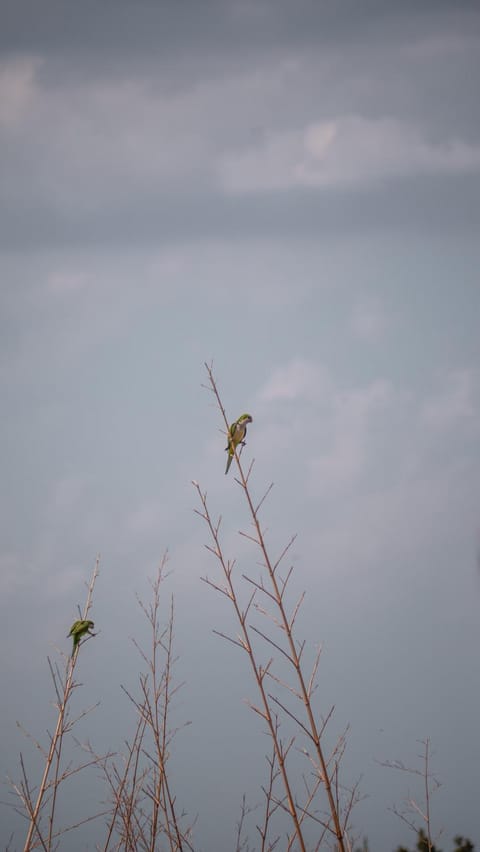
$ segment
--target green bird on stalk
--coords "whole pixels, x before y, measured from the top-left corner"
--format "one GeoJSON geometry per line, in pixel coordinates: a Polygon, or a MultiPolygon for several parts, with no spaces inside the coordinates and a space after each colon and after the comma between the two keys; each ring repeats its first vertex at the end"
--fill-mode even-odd
{"type": "Polygon", "coordinates": [[[72,657],[73,657],[81,639],[87,634],[94,635],[91,631],[94,627],[94,622],[90,620],[76,620],[73,624],[68,635],[73,637],[73,642],[72,657]]]}
{"type": "Polygon", "coordinates": [[[252,422],[252,416],[246,413],[240,416],[236,421],[231,424],[228,431],[228,444],[226,448],[228,452],[228,456],[225,474],[227,474],[234,456],[236,448],[240,445],[245,446],[245,440],[247,429],[247,425],[252,422]]]}

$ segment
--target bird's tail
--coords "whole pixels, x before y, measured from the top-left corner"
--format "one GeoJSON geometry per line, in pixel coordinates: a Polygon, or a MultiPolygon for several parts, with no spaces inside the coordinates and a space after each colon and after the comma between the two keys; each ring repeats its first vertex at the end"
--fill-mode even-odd
{"type": "Polygon", "coordinates": [[[230,453],[229,451],[229,453],[226,466],[225,474],[227,474],[231,465],[233,458],[233,453],[230,453]]]}

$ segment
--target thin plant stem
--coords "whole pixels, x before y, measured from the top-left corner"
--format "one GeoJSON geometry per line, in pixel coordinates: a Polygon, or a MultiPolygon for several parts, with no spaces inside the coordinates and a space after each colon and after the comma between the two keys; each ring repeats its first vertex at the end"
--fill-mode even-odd
{"type": "MultiPolygon", "coordinates": [[[[271,586],[272,592],[262,589],[275,602],[279,615],[279,625],[283,630],[288,646],[288,651],[286,655],[294,669],[299,689],[299,694],[306,713],[310,738],[313,743],[317,756],[322,780],[327,798],[337,844],[338,852],[345,852],[344,837],[345,832],[342,823],[323,748],[321,742],[321,735],[316,723],[311,704],[311,684],[305,679],[301,663],[301,653],[297,649],[293,634],[293,626],[298,610],[298,604],[295,610],[292,619],[288,619],[284,603],[284,593],[290,574],[282,585],[277,577],[276,569],[291,543],[291,541],[274,564],[271,560],[260,524],[258,512],[264,498],[255,506],[251,496],[248,484],[253,462],[245,475],[240,458],[240,452],[235,449],[234,455],[239,475],[238,481],[245,496],[255,531],[255,536],[251,537],[260,549],[271,586]]],[[[211,367],[205,363],[209,382],[209,388],[213,393],[228,433],[229,424],[211,367]]],[[[294,806],[289,783],[287,783],[286,774],[282,772],[297,835],[300,841],[300,822],[294,806]]],[[[235,603],[230,574],[228,578],[230,594],[241,624],[241,612],[235,603]]],[[[218,556],[219,547],[215,533],[216,555],[218,556]]],[[[257,683],[263,692],[263,678],[257,683]]],[[[213,525],[209,531],[214,532],[213,525]]],[[[279,759],[279,767],[283,764],[279,759]]]]}
{"type": "MultiPolygon", "coordinates": [[[[30,820],[24,846],[24,852],[29,852],[32,847],[32,840],[35,830],[40,838],[38,822],[41,809],[44,802],[46,792],[49,786],[48,781],[53,762],[56,756],[57,760],[53,789],[53,796],[49,824],[49,832],[47,849],[51,848],[54,815],[56,800],[56,793],[60,782],[59,775],[59,764],[67,710],[69,701],[74,687],[74,676],[75,666],[78,656],[79,646],[78,644],[74,654],[67,662],[67,671],[62,698],[58,705],[58,714],[55,729],[50,741],[50,745],[47,756],[35,803],[30,812],[30,820]]],[[[92,605],[93,592],[96,580],[99,573],[99,557],[97,557],[92,576],[88,588],[86,601],[82,616],[82,620],[86,619],[92,605]]]]}

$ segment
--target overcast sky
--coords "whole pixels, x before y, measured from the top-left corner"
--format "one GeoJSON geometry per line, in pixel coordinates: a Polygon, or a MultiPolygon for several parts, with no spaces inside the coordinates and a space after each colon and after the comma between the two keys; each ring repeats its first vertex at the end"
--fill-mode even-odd
{"type": "MultiPolygon", "coordinates": [[[[213,628],[235,630],[226,603],[199,579],[218,570],[206,549],[192,478],[207,491],[213,513],[222,513],[227,548],[248,574],[256,570],[257,556],[236,533],[249,523],[233,471],[226,477],[221,420],[204,388],[204,360],[212,361],[230,420],[247,410],[253,415],[243,459],[255,461],[252,485],[255,494],[276,483],[263,515],[274,551],[296,532],[294,592],[307,591],[300,630],[313,646],[323,643],[319,713],[336,706],[331,735],[351,723],[343,781],[361,780],[364,799],[353,815],[354,830],[380,852],[415,840],[388,808],[419,788],[377,764],[387,759],[414,763],[418,740],[430,736],[441,789],[432,801],[434,829],[445,829],[439,845],[447,852],[459,831],[480,844],[479,648],[480,644],[480,247],[480,9],[477,2],[376,2],[372,0],[174,0],[2,1],[0,32],[0,380],[3,399],[0,562],[1,774],[19,777],[19,751],[36,767],[34,749],[15,727],[18,719],[37,737],[53,726],[47,656],[70,647],[66,638],[98,552],[102,563],[92,615],[100,632],[81,652],[77,708],[101,701],[82,733],[100,750],[119,750],[132,731],[132,714],[119,684],[134,686],[139,667],[129,638],[145,630],[134,593],[148,599],[148,582],[167,547],[172,571],[164,592],[175,595],[179,679],[186,681],[175,711],[193,724],[179,734],[171,763],[178,803],[195,817],[195,849],[210,852],[232,849],[242,793],[256,805],[265,779],[265,736],[244,700],[255,696],[245,659],[211,633],[213,628]]],[[[3,808],[0,842],[23,846],[22,824],[3,808]]],[[[102,840],[101,824],[70,840],[74,852],[102,840]]],[[[90,804],[88,783],[62,813],[66,820],[90,804]]]]}

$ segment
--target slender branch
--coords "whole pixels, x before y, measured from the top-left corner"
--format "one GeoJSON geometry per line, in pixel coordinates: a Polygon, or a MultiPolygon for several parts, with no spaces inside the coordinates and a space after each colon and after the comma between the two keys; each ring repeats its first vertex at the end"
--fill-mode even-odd
{"type": "Polygon", "coordinates": [[[422,768],[408,767],[401,760],[379,762],[381,766],[421,777],[423,779],[424,799],[423,808],[416,799],[410,796],[403,800],[404,810],[400,810],[394,806],[389,809],[416,833],[418,833],[418,828],[414,818],[420,817],[426,828],[425,838],[427,843],[428,852],[432,852],[435,843],[432,836],[431,813],[431,796],[441,785],[430,770],[430,738],[418,742],[423,746],[423,753],[417,756],[423,763],[422,768]]]}
{"type": "MultiPolygon", "coordinates": [[[[77,644],[74,655],[67,661],[67,672],[63,694],[58,705],[58,715],[55,730],[50,740],[50,744],[36,800],[30,815],[30,821],[24,845],[24,852],[28,852],[32,847],[32,841],[34,832],[40,837],[38,826],[39,815],[45,798],[45,794],[48,787],[48,780],[54,759],[57,757],[55,775],[53,786],[54,790],[50,818],[48,849],[51,845],[56,798],[56,793],[59,781],[58,775],[62,741],[69,700],[75,685],[73,677],[79,649],[77,644]]],[[[96,580],[99,573],[99,557],[97,557],[92,576],[88,588],[86,601],[82,616],[82,620],[86,619],[92,604],[93,592],[96,580]]],[[[55,687],[57,692],[57,683],[55,687]]]]}
{"type": "MultiPolygon", "coordinates": [[[[276,605],[280,616],[279,620],[284,630],[289,653],[282,652],[289,660],[295,672],[305,710],[310,736],[316,751],[322,774],[339,852],[345,852],[344,833],[334,789],[327,770],[327,763],[320,740],[320,735],[315,719],[310,701],[311,691],[311,684],[306,682],[301,666],[301,654],[297,650],[296,644],[292,631],[292,627],[287,616],[283,600],[284,589],[276,575],[278,565],[295,538],[291,539],[276,562],[271,561],[259,519],[257,508],[254,504],[250,493],[248,483],[251,467],[246,476],[243,470],[239,453],[235,452],[235,460],[238,472],[237,481],[242,489],[250,512],[255,533],[255,538],[262,555],[263,563],[267,571],[276,605]]],[[[228,431],[228,422],[211,367],[206,363],[209,387],[215,398],[226,428],[228,431]]],[[[296,814],[294,820],[300,843],[301,841],[300,826],[296,808],[292,803],[292,812],[296,814]]],[[[206,497],[202,498],[198,484],[197,489],[201,499],[205,515],[207,516],[206,497]]],[[[218,539],[213,536],[217,551],[220,549],[218,539]]],[[[210,523],[211,532],[214,532],[210,523]]]]}
{"type": "MultiPolygon", "coordinates": [[[[257,663],[254,655],[248,627],[242,615],[233,584],[232,573],[229,569],[229,564],[224,557],[218,533],[209,513],[206,496],[201,491],[198,483],[194,483],[203,508],[203,515],[215,545],[215,552],[222,566],[227,583],[230,598],[238,621],[241,627],[242,641],[247,652],[260,696],[263,709],[254,708],[262,717],[266,721],[274,747],[288,802],[288,810],[295,826],[295,832],[302,852],[306,852],[306,846],[301,831],[299,819],[285,764],[285,758],[279,740],[275,717],[273,716],[263,682],[264,675],[257,663]]],[[[228,426],[224,412],[222,407],[225,422],[228,426]]],[[[236,458],[238,464],[238,458],[235,451],[236,458]]]]}
{"type": "Polygon", "coordinates": [[[148,622],[150,630],[150,647],[145,651],[136,641],[132,640],[147,669],[146,673],[139,675],[140,695],[138,699],[122,684],[122,688],[138,714],[137,728],[132,743],[127,745],[127,754],[123,773],[104,765],[104,772],[113,794],[113,805],[104,852],[109,848],[116,827],[125,849],[131,850],[144,849],[152,852],[159,848],[159,837],[164,834],[170,852],[180,852],[193,849],[188,837],[191,829],[183,830],[167,772],[170,744],[177,730],[169,728],[169,717],[172,700],[180,686],[173,683],[173,668],[176,661],[173,651],[174,627],[174,601],[171,597],[169,616],[165,627],[161,625],[161,586],[166,576],[167,553],[164,555],[156,577],[151,583],[152,601],[147,607],[137,595],[137,601],[148,622]]]}

